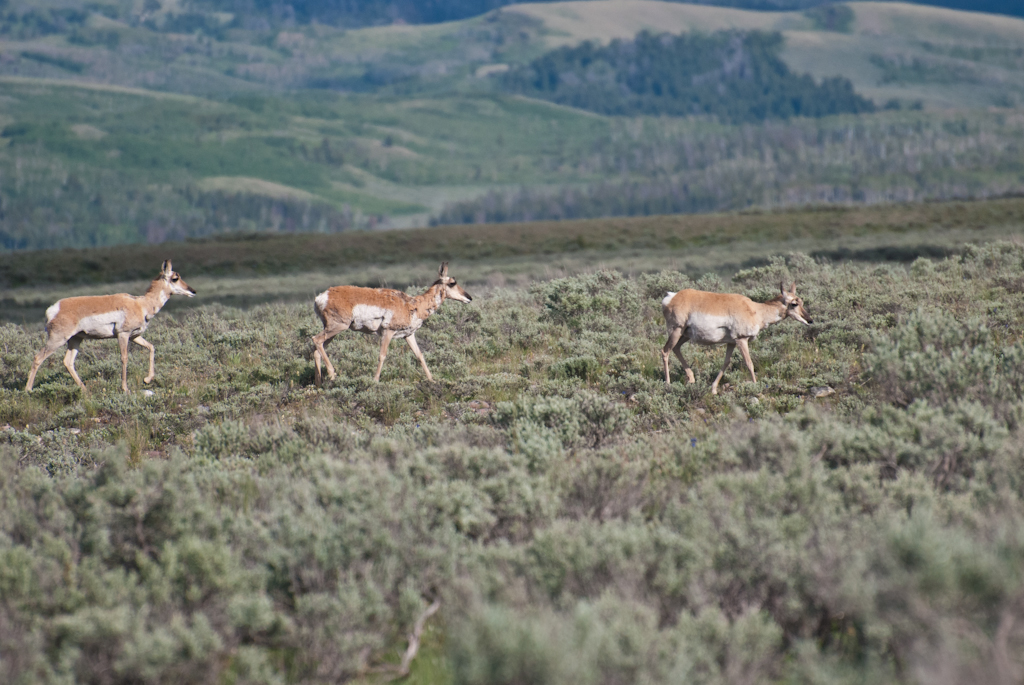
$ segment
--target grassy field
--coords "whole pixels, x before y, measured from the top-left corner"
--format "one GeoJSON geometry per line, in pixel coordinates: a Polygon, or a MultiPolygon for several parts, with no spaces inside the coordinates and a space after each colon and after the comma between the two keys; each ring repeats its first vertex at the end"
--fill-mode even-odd
{"type": "MultiPolygon", "coordinates": [[[[813,210],[753,211],[714,215],[674,216],[529,223],[478,227],[462,226],[324,235],[267,236],[251,235],[238,238],[86,250],[41,251],[0,254],[0,283],[6,290],[0,306],[0,319],[27,324],[42,320],[42,312],[60,296],[105,292],[113,288],[143,290],[155,267],[168,257],[208,299],[238,306],[277,301],[307,301],[327,287],[344,282],[375,286],[385,283],[402,288],[430,281],[437,263],[446,259],[459,266],[464,282],[491,287],[573,274],[604,267],[632,273],[670,268],[697,277],[707,273],[725,273],[766,262],[770,254],[800,252],[831,259],[908,262],[920,256],[936,257],[950,254],[966,241],[983,241],[1019,236],[1024,222],[1024,199],[1015,198],[989,201],[858,207],[823,207],[813,210]]],[[[198,306],[203,300],[176,303],[176,307],[198,306]]]]}
{"type": "Polygon", "coordinates": [[[514,226],[504,243],[472,228],[342,235],[293,245],[266,238],[143,248],[30,254],[35,268],[4,261],[4,279],[25,273],[33,285],[4,290],[25,302],[109,289],[96,274],[140,279],[168,255],[199,295],[184,309],[174,299],[146,331],[156,349],[157,379],[145,387],[143,354],[130,355],[128,396],[119,392],[120,356],[110,342],[85,343],[77,367],[90,392],[82,396],[56,356],[43,366],[32,394],[22,391],[29,364],[42,339],[39,322],[0,325],[0,677],[9,683],[112,682],[378,683],[394,674],[412,628],[434,601],[410,683],[810,682],[1014,682],[1024,670],[1022,586],[1024,297],[1021,200],[514,226]],[[336,278],[363,283],[384,273],[394,284],[428,283],[441,256],[475,299],[468,306],[448,301],[417,335],[436,380],[428,384],[404,343],[393,344],[379,386],[371,383],[378,339],[344,333],[328,348],[339,378],[315,389],[308,337],[319,330],[308,296],[336,278]],[[665,387],[659,352],[665,334],[658,304],[665,291],[688,287],[739,292],[764,301],[794,279],[815,324],[779,323],[751,344],[758,383],[735,361],[718,396],[708,392],[723,350],[683,347],[698,382],[687,386],[675,360],[665,387]],[[94,267],[56,269],[71,254],[94,267]],[[226,296],[249,291],[267,300],[234,300],[226,296]],[[130,256],[140,271],[116,271],[130,256]],[[301,266],[318,253],[317,273],[301,266]]]}

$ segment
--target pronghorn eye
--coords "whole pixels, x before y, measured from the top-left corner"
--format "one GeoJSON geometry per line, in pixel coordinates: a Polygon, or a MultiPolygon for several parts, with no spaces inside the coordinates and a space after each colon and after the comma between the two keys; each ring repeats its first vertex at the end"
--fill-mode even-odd
{"type": "Polygon", "coordinates": [[[179,276],[175,275],[170,279],[173,281],[177,281],[179,280],[179,276]]]}
{"type": "Polygon", "coordinates": [[[457,282],[454,280],[452,280],[449,285],[449,286],[453,286],[457,285],[457,282]]]}

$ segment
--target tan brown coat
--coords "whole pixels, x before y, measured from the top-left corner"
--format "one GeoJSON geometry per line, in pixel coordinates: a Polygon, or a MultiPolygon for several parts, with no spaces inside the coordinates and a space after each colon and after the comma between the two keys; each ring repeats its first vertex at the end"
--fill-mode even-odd
{"type": "Polygon", "coordinates": [[[446,261],[440,267],[438,280],[422,294],[414,297],[393,289],[340,286],[329,288],[314,299],[314,309],[324,326],[324,330],[313,337],[316,385],[322,384],[321,361],[325,363],[329,379],[334,380],[336,372],[325,351],[325,347],[338,333],[349,330],[380,335],[382,339],[377,370],[373,381],[378,382],[390,342],[394,338],[405,338],[414,354],[420,362],[429,381],[433,378],[415,339],[415,333],[427,318],[436,311],[444,300],[449,298],[467,303],[473,299],[447,274],[448,269],[446,261]]]}
{"type": "Polygon", "coordinates": [[[712,393],[716,395],[718,386],[730,361],[734,349],[738,346],[754,383],[756,378],[747,342],[767,326],[789,317],[808,325],[812,323],[811,317],[804,307],[802,299],[797,296],[794,282],[789,291],[780,285],[780,295],[768,302],[757,303],[742,295],[714,293],[689,289],[674,293],[670,291],[661,303],[668,331],[668,339],[663,349],[662,358],[666,384],[670,384],[669,357],[674,352],[682,364],[690,384],[696,382],[693,373],[680,351],[681,345],[687,341],[706,346],[726,344],[726,357],[722,368],[712,385],[712,393]]]}
{"type": "Polygon", "coordinates": [[[149,371],[144,381],[149,384],[155,376],[155,348],[141,336],[149,322],[163,306],[172,294],[180,294],[192,297],[196,292],[181,279],[168,260],[163,263],[160,276],[153,281],[145,295],[140,297],[124,294],[63,298],[47,309],[47,344],[35,355],[25,390],[31,392],[37,371],[43,362],[63,345],[68,344],[64,364],[78,386],[85,392],[85,386],[76,372],[74,364],[81,342],[86,339],[100,339],[117,338],[121,349],[122,365],[122,391],[127,392],[127,364],[128,342],[132,341],[148,349],[150,353],[149,371]]]}

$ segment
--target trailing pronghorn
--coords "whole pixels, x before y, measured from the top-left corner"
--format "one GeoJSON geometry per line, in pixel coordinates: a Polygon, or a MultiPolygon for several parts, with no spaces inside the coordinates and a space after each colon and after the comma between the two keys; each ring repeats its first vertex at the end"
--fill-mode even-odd
{"type": "Polygon", "coordinates": [[[76,383],[85,392],[86,388],[76,372],[74,364],[81,342],[85,339],[118,339],[122,361],[121,387],[124,392],[128,393],[127,376],[128,342],[132,341],[149,350],[149,373],[143,380],[149,384],[155,376],[155,348],[141,336],[149,322],[174,293],[193,297],[195,293],[172,268],[171,260],[165,260],[160,275],[152,281],[145,295],[138,297],[127,294],[63,298],[46,310],[47,343],[35,356],[25,390],[31,392],[38,367],[50,356],[66,343],[68,348],[64,358],[64,364],[76,383]]]}
{"type": "Polygon", "coordinates": [[[755,338],[764,327],[790,317],[808,326],[813,322],[802,301],[796,294],[794,282],[788,292],[780,283],[780,295],[765,303],[757,303],[742,295],[713,293],[688,289],[674,293],[669,291],[661,303],[668,330],[668,339],[662,353],[666,385],[670,383],[669,368],[670,353],[674,352],[683,365],[689,383],[695,383],[693,372],[680,352],[681,345],[688,341],[705,346],[727,345],[724,365],[712,384],[712,393],[717,394],[718,385],[730,362],[734,349],[738,346],[754,383],[756,378],[748,347],[748,340],[755,338]]]}
{"type": "Polygon", "coordinates": [[[366,333],[377,333],[382,339],[378,364],[373,382],[378,382],[392,337],[405,338],[414,354],[421,364],[428,380],[433,379],[415,339],[415,333],[427,318],[435,312],[447,297],[467,304],[473,299],[448,274],[448,263],[444,261],[439,268],[438,279],[421,295],[414,297],[393,289],[350,286],[337,286],[324,291],[315,298],[314,308],[325,329],[313,337],[316,372],[315,379],[318,386],[322,383],[321,360],[325,363],[329,379],[333,380],[337,374],[325,351],[325,345],[338,334],[348,329],[366,333]]]}

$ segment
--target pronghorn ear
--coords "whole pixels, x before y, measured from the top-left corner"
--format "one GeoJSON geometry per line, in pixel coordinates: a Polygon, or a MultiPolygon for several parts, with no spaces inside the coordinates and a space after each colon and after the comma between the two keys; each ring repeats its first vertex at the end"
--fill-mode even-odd
{"type": "Polygon", "coordinates": [[[794,280],[791,285],[790,291],[789,291],[791,295],[795,296],[796,294],[796,285],[794,280]]]}
{"type": "Polygon", "coordinates": [[[443,278],[447,276],[448,272],[448,262],[442,262],[438,272],[439,276],[443,278]]]}
{"type": "Polygon", "coordinates": [[[162,265],[161,269],[163,274],[166,276],[170,276],[173,272],[171,260],[165,260],[162,265]]]}
{"type": "Polygon", "coordinates": [[[786,294],[786,290],[784,285],[784,281],[780,281],[780,292],[784,295],[786,294]]]}

